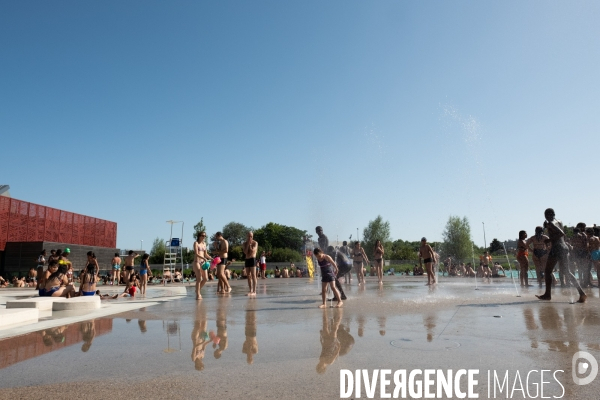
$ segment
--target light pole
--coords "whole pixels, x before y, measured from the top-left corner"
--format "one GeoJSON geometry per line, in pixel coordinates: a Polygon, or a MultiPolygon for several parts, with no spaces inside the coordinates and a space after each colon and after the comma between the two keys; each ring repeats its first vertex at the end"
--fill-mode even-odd
{"type": "Polygon", "coordinates": [[[140,250],[143,251],[143,240],[140,240],[141,244],[140,246],[140,250]]]}
{"type": "Polygon", "coordinates": [[[487,249],[486,237],[485,232],[485,226],[484,222],[482,222],[483,226],[484,242],[484,249],[487,249]]]}

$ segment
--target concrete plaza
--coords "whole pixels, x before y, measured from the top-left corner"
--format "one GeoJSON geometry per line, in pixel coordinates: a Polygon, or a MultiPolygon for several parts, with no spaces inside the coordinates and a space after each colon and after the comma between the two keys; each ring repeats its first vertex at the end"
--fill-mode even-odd
{"type": "MultiPolygon", "coordinates": [[[[365,287],[359,287],[355,281],[344,286],[348,299],[341,309],[320,309],[320,281],[299,278],[259,280],[257,298],[246,297],[246,280],[232,281],[233,291],[230,295],[217,295],[214,281],[205,286],[202,301],[194,301],[192,286],[187,286],[187,296],[173,296],[144,299],[111,301],[112,312],[87,316],[57,315],[41,320],[38,325],[1,331],[0,398],[122,398],[323,399],[340,398],[340,370],[374,369],[405,370],[426,369],[479,369],[477,392],[480,398],[507,398],[505,394],[488,395],[488,370],[503,378],[507,370],[511,390],[519,373],[524,387],[529,371],[551,370],[545,377],[544,395],[570,399],[598,399],[600,377],[587,386],[576,385],[572,378],[572,356],[582,350],[600,360],[600,301],[598,289],[587,290],[588,303],[572,305],[576,292],[569,289],[555,289],[552,302],[540,302],[533,296],[540,291],[534,287],[523,291],[506,278],[484,283],[473,279],[443,278],[435,288],[426,287],[423,277],[385,277],[382,288],[370,277],[365,287]]],[[[540,373],[532,373],[529,380],[529,397],[524,397],[518,387],[512,398],[530,398],[536,393],[533,383],[540,384],[540,373]]]]}

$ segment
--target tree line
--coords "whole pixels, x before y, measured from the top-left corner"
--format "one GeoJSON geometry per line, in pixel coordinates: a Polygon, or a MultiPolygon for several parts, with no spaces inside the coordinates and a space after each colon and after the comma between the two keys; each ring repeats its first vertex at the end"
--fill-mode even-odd
{"type": "MultiPolygon", "coordinates": [[[[233,221],[223,226],[222,231],[223,237],[229,241],[229,259],[243,260],[242,244],[246,239],[247,231],[254,231],[254,238],[259,244],[258,254],[265,252],[270,253],[269,260],[273,262],[298,262],[303,259],[304,241],[307,236],[311,237],[306,230],[271,222],[257,229],[238,222],[233,221]]],[[[370,221],[364,229],[361,244],[368,256],[373,254],[376,240],[381,240],[385,250],[385,259],[398,260],[417,261],[420,241],[407,241],[400,239],[392,240],[390,230],[390,223],[378,215],[374,220],[370,221]]],[[[458,261],[470,260],[474,253],[477,257],[485,250],[475,245],[471,238],[470,224],[466,217],[450,216],[442,234],[443,242],[430,242],[431,246],[444,258],[449,256],[458,261]]],[[[153,243],[150,253],[150,263],[155,264],[162,264],[166,248],[164,239],[156,238],[153,243]]],[[[183,248],[183,263],[193,263],[194,254],[191,249],[183,248]]],[[[197,232],[206,231],[202,218],[194,227],[194,235],[193,239],[195,242],[197,232]]],[[[208,245],[214,242],[216,231],[209,236],[208,245]]],[[[492,247],[497,245],[496,240],[491,243],[492,247]]]]}

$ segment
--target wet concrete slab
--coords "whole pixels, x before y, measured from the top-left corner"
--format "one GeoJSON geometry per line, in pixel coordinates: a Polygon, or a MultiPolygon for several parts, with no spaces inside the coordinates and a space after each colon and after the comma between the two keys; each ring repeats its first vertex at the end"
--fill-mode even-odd
{"type": "MultiPolygon", "coordinates": [[[[540,290],[515,288],[509,279],[475,285],[473,280],[444,279],[434,288],[426,287],[421,278],[387,277],[381,288],[370,279],[365,287],[343,286],[349,298],[341,309],[318,309],[320,283],[306,279],[260,279],[257,298],[246,297],[246,281],[233,281],[232,295],[217,295],[213,282],[205,287],[202,301],[193,300],[193,287],[187,287],[188,295],[163,302],[153,302],[112,315],[100,315],[60,326],[47,325],[44,329],[0,341],[0,359],[11,360],[0,366],[0,398],[59,395],[113,398],[124,395],[133,398],[340,398],[340,370],[414,369],[479,369],[478,398],[488,398],[487,371],[503,376],[508,371],[511,388],[518,372],[523,381],[530,371],[550,370],[557,373],[558,382],[545,376],[545,396],[560,396],[570,399],[597,399],[600,378],[585,386],[576,385],[572,378],[572,357],[579,351],[585,351],[600,361],[600,298],[598,289],[588,290],[589,301],[584,304],[571,304],[575,297],[575,291],[556,289],[552,302],[539,302],[534,296],[540,290]]],[[[512,398],[524,398],[518,390],[512,398]]],[[[529,381],[534,382],[536,373],[531,373],[529,381]]]]}

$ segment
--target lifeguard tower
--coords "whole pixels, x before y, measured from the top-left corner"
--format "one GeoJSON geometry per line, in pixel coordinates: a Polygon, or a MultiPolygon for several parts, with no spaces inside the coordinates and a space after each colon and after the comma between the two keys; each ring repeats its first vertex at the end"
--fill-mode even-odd
{"type": "Polygon", "coordinates": [[[183,250],[182,243],[184,223],[183,221],[178,221],[168,220],[170,221],[165,221],[171,225],[170,234],[170,238],[165,245],[165,252],[163,264],[163,272],[162,276],[163,280],[163,285],[166,285],[168,275],[172,282],[174,282],[175,273],[175,269],[179,267],[181,271],[182,275],[181,281],[183,286],[183,257],[182,250],[183,250]],[[173,225],[181,223],[181,238],[173,238],[173,225]]]}

